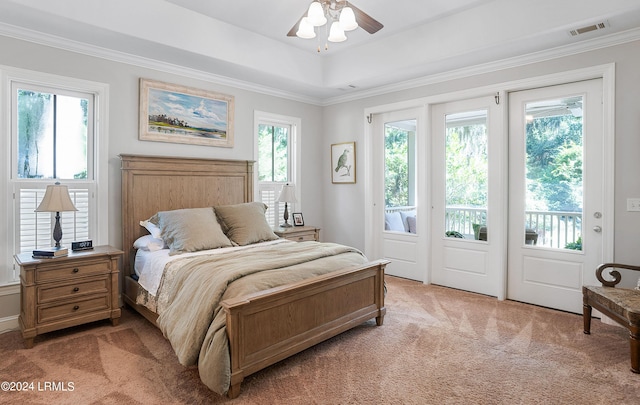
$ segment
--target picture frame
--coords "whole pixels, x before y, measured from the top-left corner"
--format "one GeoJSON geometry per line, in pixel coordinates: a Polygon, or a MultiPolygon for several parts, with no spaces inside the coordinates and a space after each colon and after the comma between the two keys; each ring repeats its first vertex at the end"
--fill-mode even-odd
{"type": "Polygon", "coordinates": [[[302,213],[298,212],[296,213],[292,213],[293,222],[294,226],[304,226],[304,221],[302,213]]]}
{"type": "Polygon", "coordinates": [[[351,184],[356,183],[356,155],[355,142],[345,142],[341,143],[331,144],[331,168],[332,184],[351,184]]]}
{"type": "Polygon", "coordinates": [[[145,141],[154,141],[198,145],[222,147],[234,147],[234,96],[223,94],[216,92],[141,78],[140,83],[139,116],[139,139],[145,141]]]}

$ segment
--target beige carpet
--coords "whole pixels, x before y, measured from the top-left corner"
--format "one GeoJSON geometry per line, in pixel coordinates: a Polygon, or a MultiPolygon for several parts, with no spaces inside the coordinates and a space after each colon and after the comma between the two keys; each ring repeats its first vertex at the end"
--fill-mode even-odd
{"type": "Polygon", "coordinates": [[[628,334],[625,329],[593,321],[592,335],[583,335],[581,316],[434,286],[388,277],[387,314],[382,328],[370,322],[247,378],[239,398],[232,401],[212,393],[200,383],[196,369],[179,366],[169,344],[155,328],[137,314],[125,308],[120,326],[112,327],[107,321],[47,334],[37,338],[34,349],[25,350],[19,332],[0,334],[0,381],[34,382],[34,391],[0,393],[0,403],[25,404],[193,404],[197,403],[270,404],[634,404],[640,403],[640,376],[630,372],[628,334]],[[55,392],[42,390],[47,382],[73,384],[73,391],[55,392]]]}

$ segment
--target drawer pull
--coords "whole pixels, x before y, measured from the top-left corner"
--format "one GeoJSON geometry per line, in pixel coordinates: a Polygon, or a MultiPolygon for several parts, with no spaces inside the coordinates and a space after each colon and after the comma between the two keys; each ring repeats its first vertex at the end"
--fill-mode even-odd
{"type": "Polygon", "coordinates": [[[300,236],[299,238],[298,236],[298,241],[303,241],[304,239],[304,237],[300,236]]]}
{"type": "Polygon", "coordinates": [[[77,305],[76,304],[73,308],[74,311],[77,311],[80,307],[77,305]]]}
{"type": "Polygon", "coordinates": [[[73,290],[73,292],[78,292],[79,291],[79,287],[75,287],[73,290]]]}
{"type": "Polygon", "coordinates": [[[73,273],[78,273],[79,272],[79,268],[74,268],[73,271],[73,273]]]}

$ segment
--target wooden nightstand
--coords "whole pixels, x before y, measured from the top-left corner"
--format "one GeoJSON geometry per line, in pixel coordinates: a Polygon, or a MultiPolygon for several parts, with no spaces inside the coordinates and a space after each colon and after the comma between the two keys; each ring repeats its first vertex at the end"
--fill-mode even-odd
{"type": "Polygon", "coordinates": [[[283,238],[298,242],[305,241],[319,241],[319,235],[320,229],[312,226],[297,226],[286,228],[280,227],[274,228],[274,233],[280,237],[283,238]]]}
{"type": "Polygon", "coordinates": [[[30,252],[13,256],[20,267],[21,291],[21,306],[19,321],[26,347],[33,347],[35,336],[48,332],[93,321],[109,318],[114,326],[118,324],[121,311],[118,300],[119,261],[124,253],[110,246],[98,246],[91,250],[71,252],[65,257],[46,259],[34,259],[30,252]]]}

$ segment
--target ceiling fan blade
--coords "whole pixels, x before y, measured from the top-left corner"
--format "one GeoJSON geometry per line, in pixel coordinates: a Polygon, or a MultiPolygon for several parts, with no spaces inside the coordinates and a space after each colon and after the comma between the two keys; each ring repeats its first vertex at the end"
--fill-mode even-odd
{"type": "Polygon", "coordinates": [[[351,7],[354,12],[356,20],[359,26],[369,33],[373,34],[383,28],[383,24],[382,24],[361,10],[355,6],[350,2],[348,2],[349,7],[351,7]]]}
{"type": "Polygon", "coordinates": [[[291,37],[295,36],[302,18],[306,17],[307,13],[306,11],[294,25],[287,34],[287,36],[291,37]]]}

